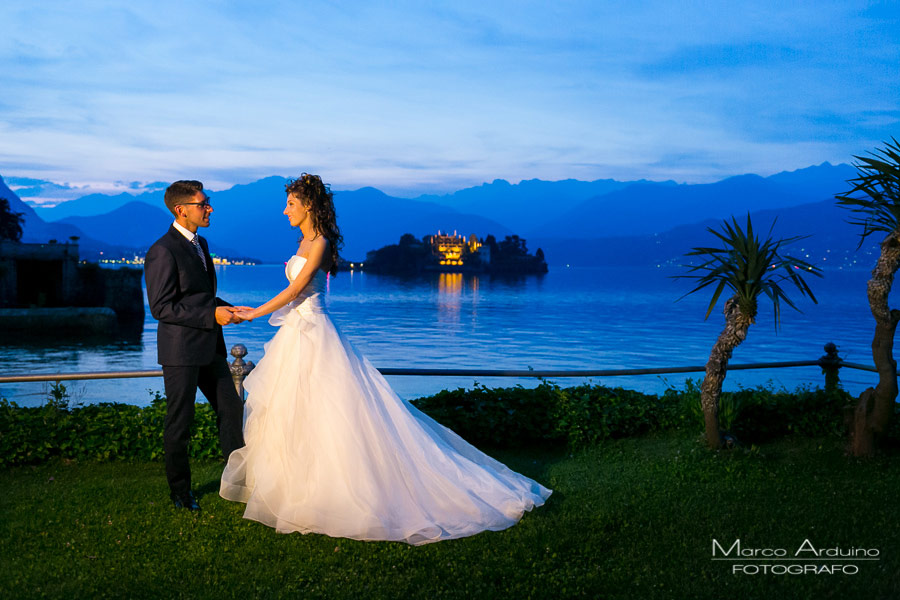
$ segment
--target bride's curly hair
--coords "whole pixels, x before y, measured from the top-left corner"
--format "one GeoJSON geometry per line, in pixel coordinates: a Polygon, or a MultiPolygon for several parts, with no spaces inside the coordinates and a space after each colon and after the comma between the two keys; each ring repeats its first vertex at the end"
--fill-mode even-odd
{"type": "Polygon", "coordinates": [[[314,230],[320,235],[324,236],[329,242],[332,260],[332,264],[329,272],[333,275],[337,274],[338,258],[338,250],[343,244],[343,238],[337,225],[333,196],[329,185],[325,184],[319,176],[306,173],[302,173],[300,177],[290,181],[284,186],[287,194],[297,196],[309,212],[314,230]]]}

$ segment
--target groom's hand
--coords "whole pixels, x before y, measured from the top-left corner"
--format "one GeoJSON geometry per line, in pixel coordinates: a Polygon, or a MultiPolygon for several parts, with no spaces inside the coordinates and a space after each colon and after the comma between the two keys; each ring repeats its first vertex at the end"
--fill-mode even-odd
{"type": "Polygon", "coordinates": [[[216,320],[219,325],[224,326],[229,324],[242,322],[234,313],[237,309],[234,307],[222,306],[216,308],[215,315],[216,320]]]}
{"type": "Polygon", "coordinates": [[[245,306],[234,306],[233,308],[236,312],[236,317],[240,318],[241,322],[246,321],[252,321],[251,311],[254,311],[253,307],[245,306]]]}

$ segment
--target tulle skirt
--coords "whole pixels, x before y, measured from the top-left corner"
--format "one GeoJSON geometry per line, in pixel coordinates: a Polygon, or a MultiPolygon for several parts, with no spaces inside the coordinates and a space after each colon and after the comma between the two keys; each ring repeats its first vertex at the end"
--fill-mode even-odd
{"type": "Polygon", "coordinates": [[[326,313],[283,309],[269,321],[281,327],[265,348],[265,355],[244,382],[248,393],[244,427],[245,447],[232,453],[222,476],[220,496],[247,504],[244,517],[269,525],[280,532],[317,533],[360,540],[396,540],[416,545],[472,535],[485,530],[501,530],[516,524],[526,511],[543,504],[552,491],[484,454],[395,394],[380,373],[340,334],[326,313]]]}

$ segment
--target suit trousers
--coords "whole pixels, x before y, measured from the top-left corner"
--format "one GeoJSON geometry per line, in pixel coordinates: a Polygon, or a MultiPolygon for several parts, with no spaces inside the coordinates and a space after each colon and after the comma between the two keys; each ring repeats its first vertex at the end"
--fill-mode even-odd
{"type": "Polygon", "coordinates": [[[164,424],[164,446],[166,474],[172,495],[187,493],[191,487],[191,475],[189,463],[190,430],[194,420],[196,393],[198,386],[209,401],[216,414],[220,445],[223,456],[226,462],[231,452],[243,446],[243,404],[236,391],[225,356],[216,355],[212,363],[204,366],[163,366],[164,381],[167,400],[167,412],[164,424]]]}

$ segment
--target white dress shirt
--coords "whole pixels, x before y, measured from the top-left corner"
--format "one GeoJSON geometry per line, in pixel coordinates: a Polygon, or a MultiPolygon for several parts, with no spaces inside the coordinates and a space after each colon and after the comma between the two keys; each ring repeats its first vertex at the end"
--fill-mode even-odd
{"type": "Polygon", "coordinates": [[[189,230],[182,226],[176,221],[172,225],[190,242],[192,241],[194,236],[199,234],[192,233],[189,230]]]}

